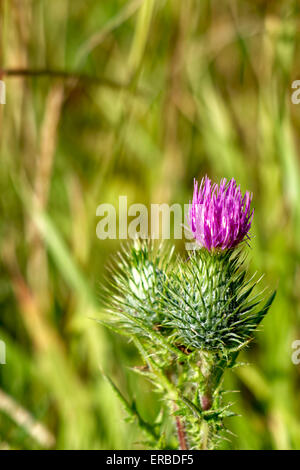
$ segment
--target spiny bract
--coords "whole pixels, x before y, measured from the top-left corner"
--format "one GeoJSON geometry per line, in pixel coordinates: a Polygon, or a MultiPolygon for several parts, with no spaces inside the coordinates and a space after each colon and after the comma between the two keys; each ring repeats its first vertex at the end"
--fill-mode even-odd
{"type": "Polygon", "coordinates": [[[159,328],[163,321],[163,313],[161,302],[161,294],[164,288],[165,279],[173,250],[163,253],[160,246],[156,251],[151,243],[135,240],[133,245],[123,249],[113,266],[109,290],[108,289],[109,298],[108,303],[112,314],[117,315],[119,324],[135,333],[144,333],[143,324],[151,328],[159,328]]]}
{"type": "Polygon", "coordinates": [[[246,272],[239,252],[231,250],[208,252],[205,248],[192,253],[189,260],[180,262],[177,271],[169,276],[167,288],[168,297],[165,298],[165,315],[169,319],[165,322],[175,330],[176,334],[187,348],[191,348],[207,350],[224,349],[233,349],[242,346],[249,338],[266,313],[273,299],[272,295],[264,308],[256,309],[259,304],[259,294],[250,296],[258,281],[246,280],[246,272]]]}

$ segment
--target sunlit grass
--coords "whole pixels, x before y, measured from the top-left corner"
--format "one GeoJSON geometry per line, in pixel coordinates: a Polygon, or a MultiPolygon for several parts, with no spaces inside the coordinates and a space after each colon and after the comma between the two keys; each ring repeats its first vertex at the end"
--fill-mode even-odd
{"type": "Polygon", "coordinates": [[[5,448],[141,448],[134,425],[124,422],[124,413],[101,374],[99,366],[112,377],[128,398],[135,396],[142,415],[153,419],[159,408],[159,397],[152,393],[151,386],[131,374],[129,367],[137,362],[133,348],[99,326],[93,318],[101,316],[100,294],[107,260],[119,242],[98,240],[96,236],[96,208],[101,203],[110,202],[118,206],[118,195],[127,194],[129,203],[173,202],[186,203],[191,198],[193,176],[200,178],[206,173],[214,179],[233,177],[254,194],[255,215],[250,254],[251,269],[266,272],[266,284],[278,284],[277,298],[259,333],[242,358],[251,365],[236,369],[226,377],[226,387],[242,392],[227,396],[240,416],[231,420],[227,426],[237,437],[231,436],[225,447],[261,449],[300,448],[299,367],[291,362],[291,342],[300,337],[299,315],[300,199],[299,145],[300,107],[291,104],[291,82],[299,76],[299,7],[296,2],[178,1],[70,1],[50,2],[43,0],[13,2],[1,1],[0,68],[7,70],[65,71],[99,78],[100,82],[42,76],[27,77],[3,74],[7,92],[6,105],[0,105],[1,166],[0,171],[1,199],[0,338],[7,343],[7,364],[0,367],[0,387],[12,406],[0,395],[0,445],[5,448]],[[14,409],[18,406],[46,429],[48,440],[34,434],[28,421],[17,422],[14,409]]]}

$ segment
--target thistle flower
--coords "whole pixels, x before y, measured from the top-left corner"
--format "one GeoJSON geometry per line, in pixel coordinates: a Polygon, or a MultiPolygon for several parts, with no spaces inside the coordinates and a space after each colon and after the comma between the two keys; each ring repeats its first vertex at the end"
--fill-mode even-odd
{"type": "MultiPolygon", "coordinates": [[[[213,183],[206,176],[199,185],[195,180],[193,200],[190,205],[188,221],[192,232],[197,242],[204,249],[192,251],[187,260],[179,256],[175,257],[167,245],[162,245],[156,250],[153,244],[145,241],[137,241],[121,253],[115,264],[106,297],[106,305],[110,320],[101,322],[118,333],[130,335],[143,358],[144,365],[133,370],[148,378],[163,395],[166,408],[175,419],[173,430],[177,429],[179,449],[214,449],[218,444],[220,430],[224,428],[224,419],[235,415],[222,401],[221,381],[225,370],[234,366],[239,351],[253,339],[254,332],[268,311],[275,297],[274,291],[263,305],[261,295],[255,288],[260,281],[248,276],[242,249],[233,250],[243,239],[248,238],[254,210],[250,208],[252,196],[247,190],[244,196],[234,180],[222,179],[219,185],[213,183]]],[[[136,403],[128,403],[113,383],[113,389],[125,405],[130,417],[134,417],[140,427],[150,439],[150,445],[160,449],[170,448],[158,436],[164,434],[157,421],[152,424],[144,421],[137,411],[136,403]]]]}
{"type": "Polygon", "coordinates": [[[199,188],[197,180],[194,183],[194,190],[192,203],[190,203],[188,220],[191,231],[198,244],[210,251],[217,249],[225,250],[237,246],[245,237],[249,238],[248,233],[250,229],[254,210],[250,208],[251,204],[252,196],[247,190],[243,197],[239,186],[237,186],[236,181],[232,178],[229,182],[224,178],[220,181],[220,185],[212,184],[211,180],[207,177],[203,178],[199,188]]]}

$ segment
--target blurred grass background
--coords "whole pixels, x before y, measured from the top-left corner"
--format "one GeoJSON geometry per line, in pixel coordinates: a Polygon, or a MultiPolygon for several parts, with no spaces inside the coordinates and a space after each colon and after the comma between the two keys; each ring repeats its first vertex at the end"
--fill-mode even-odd
{"type": "Polygon", "coordinates": [[[228,427],[235,435],[222,447],[240,449],[300,449],[300,368],[291,362],[292,341],[300,338],[300,194],[299,150],[300,106],[291,104],[291,83],[300,76],[299,1],[167,0],[0,0],[0,67],[7,91],[6,104],[0,106],[0,140],[1,156],[0,179],[0,304],[0,339],[6,342],[6,365],[0,365],[0,448],[119,449],[141,448],[141,438],[133,424],[124,422],[124,413],[100,373],[99,365],[112,376],[127,397],[135,397],[141,414],[147,419],[154,420],[161,404],[149,385],[131,373],[129,367],[140,362],[133,347],[99,326],[92,318],[101,316],[101,305],[98,299],[108,257],[116,251],[120,242],[96,238],[96,207],[108,201],[118,207],[118,195],[128,195],[128,203],[187,203],[191,196],[193,178],[207,174],[215,180],[232,177],[254,193],[255,213],[251,254],[251,269],[266,273],[265,285],[278,286],[277,298],[254,343],[243,355],[242,360],[250,364],[227,374],[225,387],[242,392],[226,396],[240,416],[228,421],[228,427]]]}

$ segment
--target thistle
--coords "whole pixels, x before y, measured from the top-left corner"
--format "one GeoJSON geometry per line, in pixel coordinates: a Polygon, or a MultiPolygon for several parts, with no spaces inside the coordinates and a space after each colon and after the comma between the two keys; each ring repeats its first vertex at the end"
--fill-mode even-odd
{"type": "Polygon", "coordinates": [[[210,178],[206,177],[202,179],[199,189],[197,181],[194,182],[194,191],[192,203],[189,208],[189,222],[190,228],[198,244],[209,251],[213,251],[217,249],[225,250],[236,247],[245,237],[249,238],[248,233],[250,229],[254,211],[251,207],[252,196],[247,190],[243,198],[241,192],[240,187],[237,187],[235,180],[232,178],[228,184],[225,178],[221,180],[220,185],[212,184],[210,178]]]}
{"type": "Polygon", "coordinates": [[[218,186],[205,177],[199,186],[195,181],[193,198],[189,208],[188,224],[196,242],[196,248],[187,258],[177,257],[165,245],[156,250],[153,244],[137,241],[120,255],[113,268],[110,280],[108,310],[109,318],[105,324],[119,333],[129,335],[134,342],[144,360],[144,367],[134,369],[138,373],[145,375],[163,396],[169,414],[174,417],[174,436],[168,443],[163,440],[159,422],[147,424],[138,413],[136,405],[127,402],[118,390],[118,394],[127,410],[149,437],[149,446],[154,448],[213,449],[217,447],[220,438],[224,433],[224,418],[235,415],[230,408],[222,403],[222,378],[225,370],[234,366],[239,352],[251,341],[255,330],[266,314],[275,296],[275,292],[262,305],[262,293],[254,291],[259,281],[247,275],[243,245],[250,240],[249,232],[254,211],[251,207],[252,195],[248,192],[242,194],[234,179],[228,182],[224,178],[218,186]]]}

